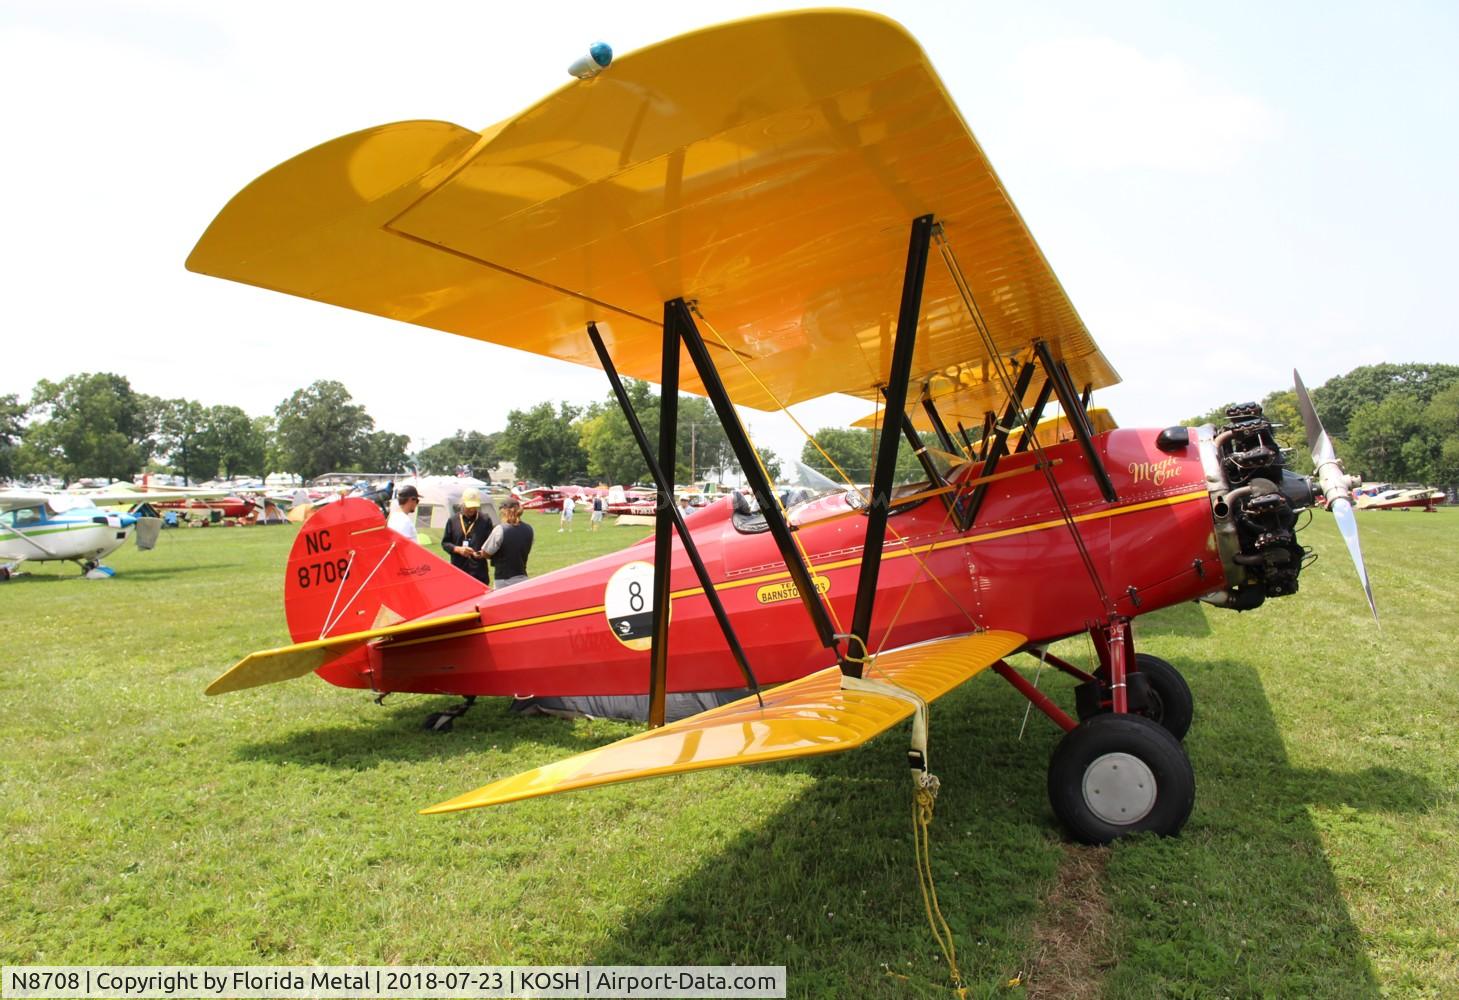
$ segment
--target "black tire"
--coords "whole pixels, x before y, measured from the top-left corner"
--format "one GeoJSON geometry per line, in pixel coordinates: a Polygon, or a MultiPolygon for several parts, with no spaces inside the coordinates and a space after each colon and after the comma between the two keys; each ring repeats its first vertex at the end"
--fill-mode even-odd
{"type": "Polygon", "coordinates": [[[1138,653],[1135,658],[1138,671],[1147,680],[1149,703],[1144,716],[1160,724],[1178,740],[1183,740],[1193,720],[1193,695],[1183,676],[1167,661],[1147,653],[1138,653]]]}
{"type": "Polygon", "coordinates": [[[1055,814],[1075,839],[1088,844],[1106,844],[1123,835],[1149,831],[1166,837],[1178,834],[1190,816],[1194,803],[1195,786],[1193,768],[1181,744],[1164,727],[1142,716],[1112,713],[1095,716],[1066,734],[1054,749],[1048,772],[1049,799],[1055,814]]]}
{"type": "MultiPolygon", "coordinates": [[[[1183,676],[1169,662],[1150,654],[1136,653],[1136,672],[1142,675],[1147,703],[1145,708],[1131,711],[1160,724],[1178,740],[1183,740],[1193,720],[1193,696],[1183,676]]],[[[1086,695],[1082,692],[1075,712],[1081,722],[1110,712],[1109,708],[1097,707],[1100,694],[1108,696],[1109,672],[1102,667],[1094,673],[1101,686],[1096,694],[1093,688],[1086,695]]]]}

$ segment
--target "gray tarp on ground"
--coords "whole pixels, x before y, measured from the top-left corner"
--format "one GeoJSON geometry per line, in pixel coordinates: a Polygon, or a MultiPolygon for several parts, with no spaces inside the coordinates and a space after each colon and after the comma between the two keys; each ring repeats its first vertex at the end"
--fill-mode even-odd
{"type": "MultiPolygon", "coordinates": [[[[511,706],[512,712],[527,715],[551,715],[570,718],[586,717],[635,721],[647,721],[650,698],[646,696],[608,696],[542,697],[518,699],[511,706]]],[[[720,706],[747,696],[750,692],[746,689],[724,691],[668,693],[665,705],[667,722],[672,722],[720,706]]]]}

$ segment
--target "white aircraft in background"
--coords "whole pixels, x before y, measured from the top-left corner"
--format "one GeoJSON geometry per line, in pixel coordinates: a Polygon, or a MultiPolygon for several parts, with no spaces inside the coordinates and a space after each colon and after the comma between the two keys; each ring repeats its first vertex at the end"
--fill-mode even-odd
{"type": "Polygon", "coordinates": [[[23,561],[73,561],[88,579],[106,579],[115,574],[100,561],[121,546],[135,529],[139,549],[148,550],[155,545],[161,526],[161,519],[102,509],[97,504],[137,502],[138,493],[102,493],[72,494],[19,490],[0,490],[0,581],[11,577],[23,561]]]}

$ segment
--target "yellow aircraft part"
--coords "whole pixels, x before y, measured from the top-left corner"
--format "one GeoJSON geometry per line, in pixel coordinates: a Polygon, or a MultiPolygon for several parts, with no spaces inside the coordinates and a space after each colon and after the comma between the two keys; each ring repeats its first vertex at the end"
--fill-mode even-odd
{"type": "MultiPolygon", "coordinates": [[[[573,757],[493,782],[475,791],[422,810],[423,814],[459,811],[582,788],[724,766],[758,763],[839,752],[856,747],[912,715],[914,706],[900,697],[841,689],[841,671],[835,665],[765,693],[763,710],[753,696],[573,757]]],[[[867,678],[898,685],[931,702],[1025,644],[1027,637],[1008,631],[990,631],[928,642],[879,654],[867,678]]]]}
{"type": "Polygon", "coordinates": [[[472,612],[376,628],[252,653],[214,680],[204,691],[210,696],[288,680],[306,675],[371,640],[431,630],[441,627],[480,622],[480,614],[472,612]]]}
{"type": "MultiPolygon", "coordinates": [[[[621,373],[648,380],[659,379],[663,302],[678,297],[693,300],[766,390],[706,331],[730,394],[742,404],[767,408],[843,391],[874,399],[887,380],[911,220],[929,212],[942,224],[1001,356],[1015,356],[1041,338],[1073,368],[1086,363],[1099,386],[1117,381],[916,40],[891,20],[864,12],[815,10],[758,17],[690,33],[623,55],[594,79],[570,83],[526,111],[480,132],[441,122],[415,121],[379,126],[325,143],[269,171],[235,196],[208,228],[186,263],[197,271],[587,365],[599,363],[583,328],[596,320],[621,373]]],[[[959,293],[935,253],[927,273],[913,375],[917,384],[989,359],[959,293]]],[[[685,389],[701,388],[686,371],[685,389]]]]}

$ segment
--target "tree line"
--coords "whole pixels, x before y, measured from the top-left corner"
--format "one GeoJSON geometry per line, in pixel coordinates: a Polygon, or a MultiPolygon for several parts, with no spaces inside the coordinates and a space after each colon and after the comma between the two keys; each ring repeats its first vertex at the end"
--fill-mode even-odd
{"type": "MultiPolygon", "coordinates": [[[[1314,406],[1347,471],[1372,481],[1448,484],[1459,482],[1459,365],[1383,363],[1356,368],[1311,390],[1314,406]]],[[[1267,417],[1276,425],[1276,439],[1288,453],[1288,463],[1297,472],[1310,473],[1312,465],[1294,388],[1272,391],[1260,401],[1267,417]]],[[[1184,422],[1189,425],[1225,423],[1226,404],[1184,422]]]]}
{"type": "Polygon", "coordinates": [[[403,470],[407,464],[408,436],[375,429],[374,421],[339,382],[319,380],[279,403],[272,413],[253,417],[235,405],[206,405],[193,399],[157,397],[135,391],[126,377],[112,373],[81,373],[58,381],[40,380],[27,401],[14,394],[0,396],[0,478],[57,477],[68,483],[81,478],[131,479],[145,471],[174,473],[193,483],[221,476],[266,476],[274,472],[290,472],[307,479],[332,470],[357,469],[403,470]]]}
{"type": "MultiPolygon", "coordinates": [[[[377,429],[374,420],[339,381],[322,380],[295,391],[269,414],[252,416],[235,405],[208,405],[186,398],[165,399],[134,391],[126,377],[112,373],[82,373],[55,382],[41,380],[26,400],[15,394],[0,396],[0,480],[34,477],[129,479],[147,471],[175,473],[188,482],[235,476],[264,477],[278,471],[308,479],[333,471],[440,474],[468,473],[485,478],[504,461],[515,461],[519,476],[550,484],[584,480],[624,484],[648,480],[648,468],[613,397],[584,406],[547,402],[509,413],[505,427],[497,431],[461,430],[412,454],[408,436],[377,429]]],[[[681,396],[678,409],[679,461],[674,471],[677,481],[688,482],[737,470],[728,441],[707,399],[681,396]]],[[[649,383],[628,379],[626,389],[647,437],[656,447],[659,417],[658,394],[649,383]]],[[[779,475],[779,460],[764,448],[760,455],[773,478],[779,475]]]]}

